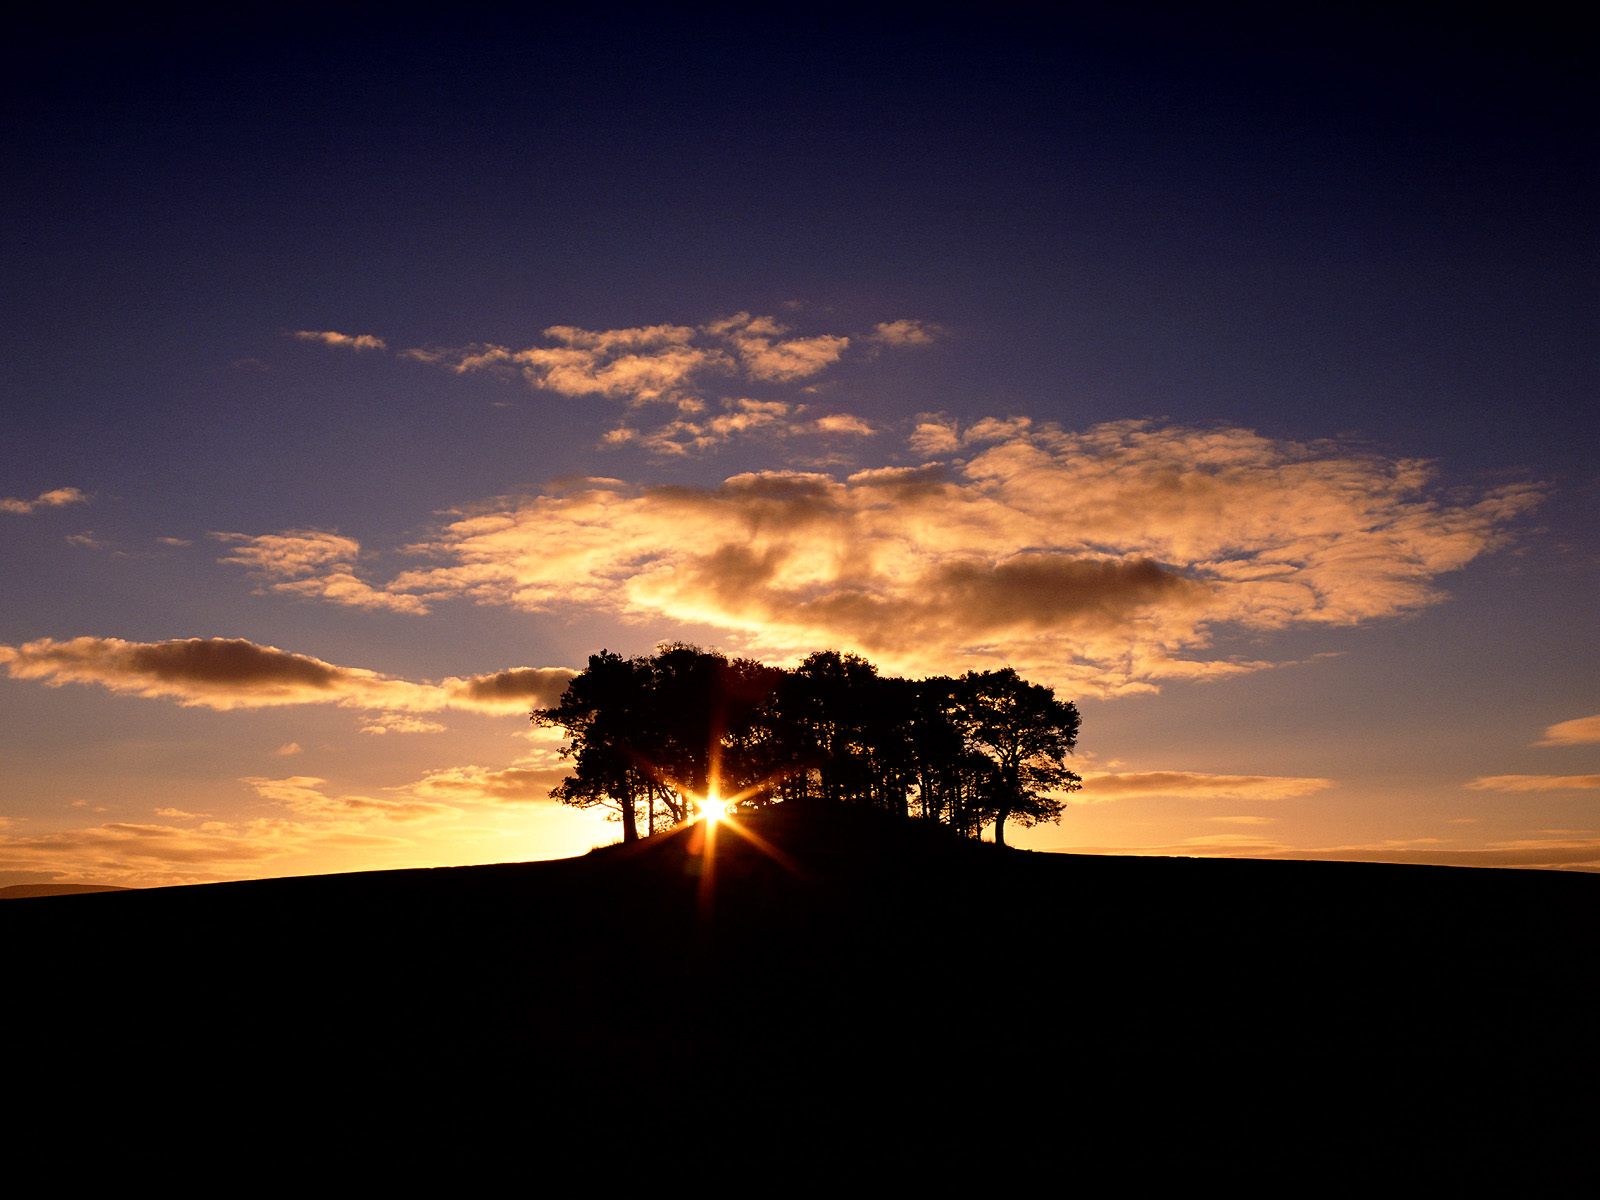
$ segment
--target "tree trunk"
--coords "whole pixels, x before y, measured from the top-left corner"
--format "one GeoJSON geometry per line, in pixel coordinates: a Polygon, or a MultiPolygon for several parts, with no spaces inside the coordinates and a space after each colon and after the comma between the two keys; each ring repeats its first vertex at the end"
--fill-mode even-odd
{"type": "Polygon", "coordinates": [[[636,803],[633,797],[626,797],[621,803],[621,812],[623,828],[623,841],[625,845],[638,841],[638,834],[636,820],[636,803]]]}
{"type": "Polygon", "coordinates": [[[995,844],[999,846],[1005,846],[1004,833],[1004,828],[1008,813],[1008,809],[1001,809],[997,812],[995,824],[995,844]]]}

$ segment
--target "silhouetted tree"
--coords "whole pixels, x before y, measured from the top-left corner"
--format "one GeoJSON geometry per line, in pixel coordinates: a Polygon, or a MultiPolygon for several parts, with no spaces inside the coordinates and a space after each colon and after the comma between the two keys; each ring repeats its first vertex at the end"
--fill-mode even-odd
{"type": "Polygon", "coordinates": [[[982,781],[978,799],[981,816],[993,821],[996,844],[1004,845],[1005,824],[1010,818],[1025,826],[1059,819],[1065,805],[1058,793],[1078,790],[1081,778],[1066,767],[1064,759],[1074,749],[1081,718],[1074,704],[1057,700],[1051,689],[1022,680],[1011,667],[996,671],[966,674],[959,683],[959,716],[969,746],[986,759],[990,767],[982,781]]]}
{"type": "Polygon", "coordinates": [[[616,810],[622,823],[624,843],[636,841],[640,801],[649,799],[652,781],[639,752],[650,733],[654,716],[648,712],[649,676],[642,662],[603,650],[589,658],[587,668],[571,681],[555,707],[536,710],[530,715],[535,724],[564,728],[570,740],[563,753],[574,762],[574,771],[552,790],[551,796],[577,808],[605,804],[616,810]]]}
{"type": "Polygon", "coordinates": [[[625,842],[637,839],[641,808],[649,833],[689,818],[694,801],[715,789],[749,807],[780,800],[817,799],[866,806],[946,824],[972,838],[992,822],[997,843],[1004,844],[1006,824],[1060,819],[1063,793],[1077,789],[1080,779],[1064,765],[1076,742],[1079,720],[1075,706],[1005,670],[913,681],[884,677],[863,657],[834,651],[817,652],[787,672],[682,643],[669,643],[650,656],[625,659],[606,650],[592,657],[555,706],[532,713],[534,722],[567,730],[574,771],[551,794],[569,805],[610,805],[621,818],[625,842]]]}

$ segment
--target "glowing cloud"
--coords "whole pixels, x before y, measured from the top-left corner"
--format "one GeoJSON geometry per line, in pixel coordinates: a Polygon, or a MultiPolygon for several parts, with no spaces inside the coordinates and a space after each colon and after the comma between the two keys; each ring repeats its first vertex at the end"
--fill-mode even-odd
{"type": "Polygon", "coordinates": [[[405,358],[447,366],[459,374],[495,368],[517,372],[533,387],[570,396],[599,395],[639,403],[667,399],[688,386],[696,374],[711,369],[729,369],[733,361],[721,350],[691,345],[698,331],[686,326],[660,325],[594,332],[571,326],[552,326],[544,331],[544,337],[555,344],[516,350],[492,344],[455,349],[406,351],[405,358]]]}
{"type": "MultiPolygon", "coordinates": [[[[1080,803],[1094,803],[1129,796],[1153,796],[1210,799],[1233,799],[1273,801],[1310,795],[1332,787],[1334,781],[1324,778],[1209,774],[1190,772],[1138,772],[1113,774],[1085,774],[1081,791],[1073,798],[1080,803]]],[[[1213,819],[1240,824],[1263,823],[1266,818],[1244,816],[1213,819]]]]}
{"type": "Polygon", "coordinates": [[[0,498],[0,513],[16,515],[28,515],[41,509],[61,507],[88,503],[89,496],[80,489],[73,487],[65,487],[44,491],[32,500],[27,500],[16,498],[0,498]]]}
{"type": "Polygon", "coordinates": [[[314,342],[331,347],[361,351],[386,349],[386,342],[380,337],[368,334],[349,335],[335,331],[318,331],[302,330],[293,332],[291,336],[298,340],[314,342]]]}
{"type": "MultiPolygon", "coordinates": [[[[1267,631],[1297,625],[1349,625],[1413,611],[1443,599],[1435,580],[1502,543],[1507,525],[1540,498],[1534,486],[1507,486],[1466,500],[1432,495],[1427,464],[1261,437],[1249,431],[1111,423],[1082,432],[996,420],[967,428],[938,424],[937,445],[966,447],[969,457],[921,466],[864,470],[842,479],[823,474],[768,470],[730,477],[717,487],[634,488],[609,480],[468,510],[418,549],[446,559],[448,566],[405,572],[383,588],[435,601],[454,594],[535,611],[574,606],[613,610],[631,618],[709,625],[724,630],[743,651],[781,659],[826,646],[861,652],[895,673],[923,674],[1008,664],[1042,682],[1105,694],[1154,690],[1162,680],[1218,677],[1272,665],[1207,654],[1218,626],[1267,631]]],[[[919,454],[936,444],[933,421],[923,421],[912,438],[919,454]]]]}
{"type": "Polygon", "coordinates": [[[864,419],[844,412],[814,417],[807,415],[809,406],[741,398],[724,401],[721,414],[681,416],[647,433],[624,427],[606,433],[602,443],[613,445],[635,442],[658,454],[680,456],[717,447],[738,437],[764,436],[773,440],[804,437],[862,437],[874,435],[878,430],[864,419]]]}
{"type": "Polygon", "coordinates": [[[1509,792],[1540,792],[1566,790],[1600,790],[1600,775],[1577,775],[1565,776],[1543,775],[1500,775],[1480,777],[1464,785],[1470,789],[1509,792]]]}
{"type": "Polygon", "coordinates": [[[709,333],[725,339],[734,347],[747,373],[751,378],[765,381],[788,382],[816,375],[839,359],[851,342],[848,336],[824,335],[800,338],[785,338],[790,330],[770,317],[752,317],[749,313],[742,312],[710,324],[706,328],[709,333]]]}
{"type": "Polygon", "coordinates": [[[878,323],[870,336],[872,340],[887,346],[902,347],[922,346],[932,344],[943,331],[932,323],[911,319],[902,319],[878,323]]]}
{"type": "Polygon", "coordinates": [[[275,592],[325,600],[345,606],[420,615],[429,612],[425,601],[413,595],[395,594],[374,588],[356,575],[354,565],[360,554],[360,543],[352,538],[320,530],[290,530],[278,534],[252,535],[218,531],[210,536],[235,546],[221,561],[244,566],[272,581],[267,586],[275,592]]]}
{"type": "Polygon", "coordinates": [[[1600,714],[1565,721],[1549,726],[1539,741],[1534,744],[1540,746],[1564,746],[1590,744],[1600,744],[1600,714]]]}

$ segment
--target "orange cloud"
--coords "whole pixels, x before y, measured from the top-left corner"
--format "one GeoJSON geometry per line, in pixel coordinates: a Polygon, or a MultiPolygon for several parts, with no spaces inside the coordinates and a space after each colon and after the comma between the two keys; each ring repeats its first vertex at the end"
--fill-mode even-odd
{"type": "Polygon", "coordinates": [[[1600,790],[1600,775],[1500,775],[1480,777],[1464,785],[1470,789],[1508,792],[1537,792],[1567,790],[1600,790]]]}
{"type": "Polygon", "coordinates": [[[28,515],[42,508],[51,508],[88,503],[89,497],[81,490],[75,487],[66,487],[43,491],[31,501],[17,498],[0,498],[0,512],[15,515],[28,515]]]}
{"type": "Polygon", "coordinates": [[[493,674],[415,683],[356,667],[346,667],[241,639],[197,638],[141,643],[112,638],[81,637],[65,641],[44,638],[18,646],[0,645],[0,663],[12,678],[38,681],[55,688],[69,683],[94,684],[120,694],[170,699],[185,707],[202,707],[222,711],[304,704],[327,704],[392,713],[434,712],[450,709],[491,713],[525,712],[531,707],[553,705],[575,672],[565,668],[514,668],[493,674]]]}
{"type": "Polygon", "coordinates": [[[470,766],[452,768],[430,772],[410,788],[417,795],[461,802],[492,803],[548,800],[550,792],[571,770],[566,764],[520,765],[499,769],[470,766]]]}
{"type": "Polygon", "coordinates": [[[906,347],[930,345],[943,331],[933,323],[912,319],[900,319],[892,321],[878,323],[870,336],[872,340],[887,346],[906,347]]]}
{"type": "Polygon", "coordinates": [[[276,534],[254,535],[217,531],[210,536],[235,548],[219,561],[247,567],[258,574],[274,580],[268,585],[271,591],[326,600],[344,606],[421,615],[428,612],[427,602],[413,595],[397,594],[377,589],[356,576],[354,566],[361,553],[359,541],[325,530],[291,530],[276,534]]]}
{"type": "Polygon", "coordinates": [[[1549,726],[1536,744],[1540,746],[1564,746],[1600,743],[1600,714],[1565,721],[1549,726]]]}
{"type": "Polygon", "coordinates": [[[768,471],[735,475],[716,487],[632,488],[609,480],[469,509],[421,547],[448,565],[403,573],[383,588],[433,601],[453,594],[533,610],[588,606],[635,618],[720,628],[745,652],[784,658],[826,645],[863,653],[896,673],[921,674],[1007,664],[1052,685],[1107,694],[1155,690],[1163,680],[1218,677],[1271,665],[1208,654],[1216,628],[1271,630],[1297,625],[1349,625],[1414,611],[1444,598],[1436,580],[1502,543],[1508,524],[1538,501],[1537,488],[1511,485],[1467,499],[1434,495],[1425,463],[1271,439],[1240,429],[1205,430],[1125,421],[1078,433],[1016,421],[980,422],[966,429],[924,420],[912,437],[920,454],[937,444],[967,452],[942,463],[861,471],[842,479],[819,473],[768,471]]]}
{"type": "Polygon", "coordinates": [[[723,401],[724,412],[709,416],[693,415],[679,417],[647,433],[626,426],[610,431],[603,438],[603,443],[612,445],[636,442],[658,454],[681,456],[719,446],[738,437],[761,435],[774,439],[825,436],[871,436],[878,431],[868,421],[850,414],[835,413],[813,418],[806,415],[808,406],[741,398],[723,401]]]}
{"type": "Polygon", "coordinates": [[[380,337],[368,334],[349,335],[335,331],[318,331],[302,330],[293,332],[291,336],[298,340],[315,342],[330,347],[348,349],[358,351],[386,349],[386,342],[380,337]]]}
{"type": "Polygon", "coordinates": [[[247,777],[239,780],[252,788],[262,798],[281,805],[292,812],[305,816],[379,818],[403,821],[443,815],[455,815],[456,809],[407,793],[381,797],[358,795],[329,796],[324,791],[327,780],[308,776],[294,776],[283,778],[247,777]]]}
{"type": "Polygon", "coordinates": [[[456,349],[406,351],[405,357],[449,367],[459,374],[488,369],[515,370],[533,387],[570,396],[600,395],[640,403],[671,398],[703,371],[730,368],[733,361],[721,350],[691,345],[698,331],[686,326],[660,325],[594,332],[571,326],[551,326],[543,335],[556,344],[515,350],[494,344],[456,349]]]}
{"type": "Polygon", "coordinates": [[[751,378],[765,381],[786,382],[814,376],[837,361],[850,344],[850,337],[838,335],[823,335],[800,338],[785,338],[790,330],[770,317],[752,317],[749,313],[741,312],[705,326],[708,332],[725,339],[734,347],[747,373],[751,378]]]}
{"type": "MultiPolygon", "coordinates": [[[[1094,803],[1129,796],[1152,796],[1211,799],[1233,799],[1273,801],[1309,795],[1333,787],[1334,781],[1324,778],[1210,774],[1191,772],[1134,772],[1111,774],[1085,774],[1081,791],[1074,798],[1081,803],[1094,803]]],[[[1214,818],[1240,824],[1261,823],[1268,819],[1257,817],[1214,818]]]]}

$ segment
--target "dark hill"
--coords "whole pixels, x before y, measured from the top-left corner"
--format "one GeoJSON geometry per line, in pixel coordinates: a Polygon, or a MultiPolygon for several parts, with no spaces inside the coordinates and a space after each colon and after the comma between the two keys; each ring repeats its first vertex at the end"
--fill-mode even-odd
{"type": "Polygon", "coordinates": [[[600,1115],[625,1096],[630,1112],[696,1097],[726,1110],[827,1094],[829,1106],[928,1106],[1012,1103],[1038,1089],[1108,1102],[1120,1080],[1255,1078],[1288,1095],[1312,1078],[1422,1091],[1493,1068],[1542,1077],[1552,1066],[1582,1072],[1597,1063],[1593,939],[1600,910],[1600,879],[1574,874],[1330,863],[1085,857],[998,850],[868,812],[788,805],[744,822],[773,854],[722,827],[708,859],[702,827],[557,862],[327,876],[35,899],[0,906],[6,1028],[30,1049],[32,1086],[184,1079],[215,1089],[244,1078],[255,1091],[286,1083],[302,1094],[322,1081],[427,1095],[505,1095],[600,1115]]]}

